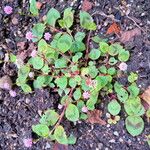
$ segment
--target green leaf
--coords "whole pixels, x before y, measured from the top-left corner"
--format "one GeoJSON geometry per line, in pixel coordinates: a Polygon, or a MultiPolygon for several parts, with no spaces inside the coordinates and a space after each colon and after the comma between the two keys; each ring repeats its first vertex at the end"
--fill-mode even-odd
{"type": "Polygon", "coordinates": [[[26,93],[31,93],[32,91],[31,87],[30,86],[26,84],[22,84],[21,87],[25,94],[26,93]]]}
{"type": "Polygon", "coordinates": [[[128,81],[131,83],[135,82],[138,78],[138,75],[135,73],[131,72],[129,76],[128,77],[128,81]]]}
{"type": "Polygon", "coordinates": [[[99,69],[100,72],[104,74],[107,74],[107,70],[106,66],[102,65],[99,69]]]}
{"type": "Polygon", "coordinates": [[[114,65],[118,62],[114,57],[110,57],[109,62],[107,62],[111,65],[114,65]]]}
{"type": "Polygon", "coordinates": [[[98,76],[96,77],[97,85],[96,87],[97,91],[98,91],[102,89],[104,87],[105,87],[108,82],[108,76],[98,76]]]}
{"type": "Polygon", "coordinates": [[[44,53],[46,53],[48,49],[48,45],[46,41],[43,39],[41,39],[38,43],[38,52],[46,54],[44,53]]]}
{"type": "Polygon", "coordinates": [[[129,51],[122,50],[119,54],[118,57],[119,60],[123,62],[129,61],[128,60],[130,56],[130,55],[129,51]]]}
{"type": "Polygon", "coordinates": [[[138,116],[128,116],[125,121],[127,131],[133,136],[137,136],[141,134],[144,128],[144,122],[142,118],[138,116]]]}
{"type": "Polygon", "coordinates": [[[67,66],[67,60],[66,59],[62,57],[62,58],[55,60],[55,68],[66,68],[67,66]]]}
{"type": "Polygon", "coordinates": [[[88,13],[84,11],[80,11],[80,24],[82,28],[89,30],[96,30],[96,24],[94,23],[92,18],[89,13],[88,13]]]}
{"type": "Polygon", "coordinates": [[[79,111],[77,107],[73,104],[69,104],[66,110],[65,115],[68,120],[73,122],[78,121],[79,117],[79,111]]]}
{"type": "Polygon", "coordinates": [[[118,115],[120,113],[121,107],[119,103],[115,100],[112,100],[110,103],[109,101],[108,108],[109,113],[113,115],[114,116],[118,115]]]}
{"type": "Polygon", "coordinates": [[[99,49],[92,49],[89,54],[89,58],[93,60],[96,60],[100,57],[101,53],[99,49]]]}
{"type": "Polygon", "coordinates": [[[137,83],[132,83],[128,88],[128,90],[130,94],[130,98],[134,98],[138,96],[140,91],[140,90],[136,84],[137,83]]]}
{"type": "Polygon", "coordinates": [[[119,52],[120,51],[122,51],[123,47],[119,44],[117,43],[112,44],[110,45],[108,53],[112,56],[116,56],[119,52]]]}
{"type": "Polygon", "coordinates": [[[47,24],[51,25],[52,27],[56,27],[55,26],[57,19],[61,18],[60,17],[60,13],[54,8],[51,8],[48,12],[46,18],[46,20],[47,24]]]}
{"type": "Polygon", "coordinates": [[[75,39],[75,41],[82,42],[82,41],[85,37],[85,33],[83,32],[77,32],[74,37],[75,39]]]}
{"type": "Polygon", "coordinates": [[[39,88],[40,89],[44,86],[45,80],[45,76],[38,76],[36,80],[34,80],[33,84],[34,88],[39,88]]]}
{"type": "Polygon", "coordinates": [[[120,102],[124,103],[128,98],[128,93],[124,88],[120,88],[119,92],[117,92],[117,96],[120,101],[120,102]]]}
{"type": "Polygon", "coordinates": [[[78,52],[72,57],[72,61],[75,63],[79,61],[78,60],[84,55],[80,52],[78,52]]]}
{"type": "Polygon", "coordinates": [[[106,42],[109,40],[107,39],[103,39],[96,35],[97,36],[92,37],[92,39],[95,43],[106,42]]]}
{"type": "Polygon", "coordinates": [[[73,94],[73,98],[76,100],[79,100],[81,97],[81,89],[79,88],[77,88],[73,94]]]}
{"type": "Polygon", "coordinates": [[[41,70],[44,74],[48,74],[50,71],[50,69],[48,65],[47,64],[45,65],[44,66],[41,70]]]}
{"type": "Polygon", "coordinates": [[[79,41],[74,41],[72,44],[71,48],[70,49],[73,53],[80,52],[84,51],[86,48],[84,43],[79,41]]]}
{"type": "Polygon", "coordinates": [[[62,144],[66,144],[64,145],[68,144],[68,140],[65,132],[63,127],[60,125],[58,126],[57,126],[54,132],[54,136],[58,143],[62,144]]]}
{"type": "Polygon", "coordinates": [[[56,79],[55,82],[59,88],[64,90],[67,86],[67,77],[66,76],[62,76],[62,77],[56,79]]]}
{"type": "Polygon", "coordinates": [[[132,115],[139,116],[143,115],[145,112],[144,106],[141,104],[140,98],[136,97],[137,98],[131,98],[126,101],[124,105],[125,111],[126,111],[128,115],[132,115]]]}
{"type": "Polygon", "coordinates": [[[38,9],[36,4],[36,0],[30,0],[30,11],[34,16],[38,16],[39,14],[38,9]]]}
{"type": "Polygon", "coordinates": [[[34,37],[32,40],[34,42],[36,42],[40,40],[43,36],[44,31],[45,29],[45,25],[41,23],[37,23],[37,25],[36,23],[32,29],[32,33],[34,37]]]}
{"type": "Polygon", "coordinates": [[[19,78],[21,82],[19,83],[25,83],[26,80],[28,76],[30,71],[30,67],[28,65],[24,65],[20,67],[18,71],[18,78],[19,78]]]}
{"type": "Polygon", "coordinates": [[[34,132],[38,135],[42,137],[48,137],[49,133],[49,129],[47,125],[42,124],[38,124],[36,125],[32,125],[32,128],[33,132],[34,132]]]}
{"type": "Polygon", "coordinates": [[[48,125],[46,126],[51,126],[55,125],[59,118],[58,112],[57,114],[55,111],[56,110],[52,110],[48,109],[50,110],[45,111],[40,120],[40,123],[43,124],[48,125]]]}
{"type": "Polygon", "coordinates": [[[68,144],[72,144],[71,145],[75,144],[77,139],[76,138],[75,136],[71,134],[68,138],[68,144]]]}
{"type": "Polygon", "coordinates": [[[105,42],[100,42],[100,44],[99,44],[101,52],[105,53],[104,54],[108,52],[109,50],[109,45],[105,42]]]}
{"type": "Polygon", "coordinates": [[[70,35],[66,34],[63,35],[58,39],[57,46],[62,53],[64,53],[68,51],[71,47],[72,43],[72,39],[70,35]]]}
{"type": "Polygon", "coordinates": [[[38,70],[42,68],[44,64],[44,63],[43,59],[37,56],[35,57],[30,58],[29,63],[33,65],[33,68],[38,70]]]}
{"type": "Polygon", "coordinates": [[[13,63],[15,63],[17,58],[14,54],[10,53],[9,57],[10,55],[10,61],[13,63]]]}
{"type": "Polygon", "coordinates": [[[59,20],[59,24],[62,28],[66,28],[69,29],[73,24],[74,14],[74,10],[73,12],[71,7],[70,7],[64,10],[64,12],[63,19],[59,20]]]}
{"type": "Polygon", "coordinates": [[[77,84],[77,82],[74,78],[70,78],[69,82],[69,86],[73,88],[75,88],[77,84]]]}
{"type": "Polygon", "coordinates": [[[89,74],[91,78],[95,78],[96,77],[98,73],[98,68],[97,70],[96,66],[89,66],[88,69],[88,74],[89,74]]]}
{"type": "Polygon", "coordinates": [[[108,74],[111,75],[115,75],[116,73],[116,69],[113,67],[112,67],[108,69],[108,74]]]}

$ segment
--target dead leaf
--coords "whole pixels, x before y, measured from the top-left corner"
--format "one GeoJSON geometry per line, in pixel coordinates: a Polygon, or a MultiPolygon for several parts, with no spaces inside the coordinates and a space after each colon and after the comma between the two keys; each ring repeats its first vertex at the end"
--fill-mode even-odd
{"type": "Polygon", "coordinates": [[[107,30],[106,34],[115,34],[113,33],[118,34],[119,34],[121,30],[120,26],[115,22],[113,22],[107,30]]]}
{"type": "Polygon", "coordinates": [[[68,145],[64,145],[59,143],[55,143],[53,149],[54,150],[68,150],[68,145]]]}
{"type": "Polygon", "coordinates": [[[121,33],[120,42],[124,43],[130,41],[132,41],[135,36],[141,35],[141,30],[138,28],[133,29],[128,31],[122,31],[121,33]]]}
{"type": "Polygon", "coordinates": [[[97,123],[101,125],[105,125],[107,123],[99,117],[103,116],[102,115],[102,111],[96,109],[92,111],[90,111],[87,113],[88,115],[87,123],[88,122],[90,123],[93,124],[97,123]]]}
{"type": "Polygon", "coordinates": [[[91,9],[93,5],[93,3],[88,1],[89,0],[84,0],[82,4],[82,8],[80,8],[84,11],[87,11],[91,9]]]}
{"type": "Polygon", "coordinates": [[[141,96],[141,97],[149,106],[150,108],[150,85],[144,92],[141,96]]]}

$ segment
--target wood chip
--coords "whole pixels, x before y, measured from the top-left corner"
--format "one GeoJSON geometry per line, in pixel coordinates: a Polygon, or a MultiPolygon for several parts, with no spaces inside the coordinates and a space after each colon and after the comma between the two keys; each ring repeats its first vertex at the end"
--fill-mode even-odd
{"type": "Polygon", "coordinates": [[[92,8],[93,4],[93,3],[87,0],[84,0],[82,4],[82,8],[80,8],[84,11],[88,11],[92,8]]]}
{"type": "Polygon", "coordinates": [[[144,92],[141,96],[141,97],[149,106],[150,108],[150,85],[144,92]]]}

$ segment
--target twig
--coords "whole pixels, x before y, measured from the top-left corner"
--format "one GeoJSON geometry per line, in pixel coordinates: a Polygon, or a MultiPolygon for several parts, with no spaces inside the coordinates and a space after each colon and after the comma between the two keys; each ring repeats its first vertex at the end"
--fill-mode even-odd
{"type": "Polygon", "coordinates": [[[99,15],[103,16],[107,18],[109,18],[116,22],[120,22],[120,20],[116,19],[115,19],[113,15],[107,15],[103,12],[102,11],[98,11],[94,13],[93,12],[92,16],[95,15],[99,15]]]}

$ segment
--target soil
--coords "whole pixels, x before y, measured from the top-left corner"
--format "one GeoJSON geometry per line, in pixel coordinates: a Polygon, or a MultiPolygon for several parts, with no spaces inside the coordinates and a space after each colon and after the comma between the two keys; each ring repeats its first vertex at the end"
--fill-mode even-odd
{"type": "MultiPolygon", "coordinates": [[[[31,130],[32,125],[38,122],[41,113],[48,108],[53,108],[57,109],[59,98],[57,94],[53,92],[48,88],[40,90],[36,90],[34,93],[25,95],[19,88],[14,86],[14,90],[17,92],[17,97],[12,98],[7,91],[0,90],[0,150],[24,150],[28,149],[39,150],[52,150],[53,144],[45,139],[41,139],[33,144],[32,148],[25,148],[23,141],[24,138],[30,138],[37,139],[36,135],[31,130]]],[[[73,132],[78,138],[77,142],[74,146],[69,146],[69,150],[135,150],[148,150],[150,149],[146,141],[146,135],[150,134],[149,124],[145,121],[145,128],[143,133],[137,137],[133,137],[127,133],[124,123],[124,116],[115,126],[107,124],[106,126],[95,125],[91,125],[85,122],[78,123],[75,125],[65,122],[67,132],[73,132]]],[[[25,34],[37,20],[29,16],[29,0],[5,0],[0,2],[0,59],[4,59],[6,52],[11,51],[15,54],[19,51],[16,43],[25,41],[25,49],[27,49],[29,45],[25,38],[25,34]],[[6,15],[3,10],[4,6],[8,4],[13,7],[13,15],[6,15]]],[[[141,33],[143,34],[141,36],[135,37],[134,41],[129,42],[124,46],[129,49],[131,53],[131,57],[128,63],[128,72],[133,71],[139,74],[138,84],[142,91],[150,85],[150,34],[141,33]]],[[[120,22],[121,28],[125,31],[136,27],[133,22],[125,17],[121,16],[120,12],[116,8],[120,5],[123,0],[93,0],[93,8],[88,12],[91,14],[102,11],[108,15],[113,14],[120,22]]],[[[139,25],[145,29],[150,27],[150,4],[149,0],[125,0],[130,7],[130,16],[132,16],[138,20],[139,25]]],[[[41,16],[47,12],[50,7],[54,7],[62,12],[67,7],[72,6],[77,14],[81,7],[82,1],[78,0],[74,1],[60,0],[55,1],[47,0],[40,0],[44,3],[41,9],[41,16]]],[[[100,15],[95,15],[94,19],[99,27],[97,33],[101,35],[106,33],[108,27],[107,22],[109,23],[113,22],[109,19],[100,15]]],[[[0,76],[9,75],[15,82],[17,69],[16,69],[15,65],[5,64],[0,64],[0,76]]],[[[106,111],[107,101],[103,100],[96,108],[102,110],[103,114],[103,119],[106,120],[106,111]]],[[[126,79],[121,77],[120,81],[124,84],[126,84],[126,79]]],[[[113,40],[114,36],[110,36],[109,39],[113,40]]],[[[125,114],[122,112],[121,117],[125,114]]]]}

